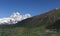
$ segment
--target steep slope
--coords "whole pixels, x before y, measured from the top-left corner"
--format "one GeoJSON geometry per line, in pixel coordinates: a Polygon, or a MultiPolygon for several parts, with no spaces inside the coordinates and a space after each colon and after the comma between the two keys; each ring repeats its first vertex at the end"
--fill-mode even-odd
{"type": "Polygon", "coordinates": [[[54,22],[60,18],[60,9],[54,9],[50,11],[49,11],[46,13],[32,17],[33,18],[29,18],[18,23],[15,25],[19,26],[32,27],[38,27],[43,25],[46,26],[53,24],[54,22]]]}

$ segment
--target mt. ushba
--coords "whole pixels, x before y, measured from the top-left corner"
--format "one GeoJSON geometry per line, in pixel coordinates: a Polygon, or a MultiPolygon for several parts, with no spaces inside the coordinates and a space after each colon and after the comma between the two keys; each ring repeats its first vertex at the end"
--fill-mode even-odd
{"type": "Polygon", "coordinates": [[[18,21],[22,21],[23,20],[31,17],[31,15],[29,14],[22,15],[18,12],[13,13],[10,17],[3,18],[0,18],[0,24],[14,24],[18,22],[18,21]]]}

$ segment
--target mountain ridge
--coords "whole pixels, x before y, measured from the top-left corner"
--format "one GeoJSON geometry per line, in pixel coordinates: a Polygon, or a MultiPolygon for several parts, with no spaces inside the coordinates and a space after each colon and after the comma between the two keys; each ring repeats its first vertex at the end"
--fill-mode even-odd
{"type": "Polygon", "coordinates": [[[47,12],[43,14],[32,17],[22,21],[16,24],[16,25],[20,26],[19,25],[25,26],[25,25],[29,27],[30,25],[30,27],[43,25],[43,24],[47,26],[54,23],[54,22],[60,18],[59,14],[60,16],[60,9],[54,9],[52,10],[47,12]]]}

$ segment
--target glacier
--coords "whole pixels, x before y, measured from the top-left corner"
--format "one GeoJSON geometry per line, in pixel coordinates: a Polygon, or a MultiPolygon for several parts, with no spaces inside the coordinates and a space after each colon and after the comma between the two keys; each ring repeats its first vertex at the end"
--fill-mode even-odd
{"type": "Polygon", "coordinates": [[[12,16],[7,17],[3,18],[5,17],[1,18],[0,19],[0,24],[16,24],[18,22],[28,18],[32,17],[31,14],[28,14],[22,15],[18,12],[16,12],[11,15],[12,16]]]}

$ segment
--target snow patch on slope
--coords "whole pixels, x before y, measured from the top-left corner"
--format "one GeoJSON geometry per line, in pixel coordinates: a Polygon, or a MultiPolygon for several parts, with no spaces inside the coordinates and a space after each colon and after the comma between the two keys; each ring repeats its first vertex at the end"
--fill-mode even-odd
{"type": "Polygon", "coordinates": [[[0,18],[0,24],[14,24],[18,22],[18,21],[22,21],[23,20],[31,17],[31,15],[29,14],[22,15],[18,12],[15,13],[14,13],[9,17],[4,18],[0,18]]]}

